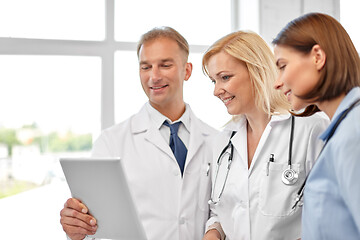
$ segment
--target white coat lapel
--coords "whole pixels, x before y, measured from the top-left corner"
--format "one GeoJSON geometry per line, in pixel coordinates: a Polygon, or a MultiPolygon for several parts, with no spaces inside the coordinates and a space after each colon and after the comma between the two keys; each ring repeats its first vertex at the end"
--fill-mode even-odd
{"type": "MultiPolygon", "coordinates": [[[[238,132],[233,136],[232,141],[231,139],[233,146],[234,144],[235,151],[240,157],[239,161],[241,165],[247,168],[248,168],[247,153],[247,147],[246,128],[246,124],[240,124],[240,125],[237,130],[233,129],[238,132]]],[[[230,132],[228,137],[230,138],[231,133],[230,132]]]]}
{"type": "Polygon", "coordinates": [[[191,123],[190,138],[188,149],[188,151],[186,159],[186,165],[190,164],[189,163],[193,158],[203,143],[204,141],[204,134],[202,131],[202,130],[198,124],[194,121],[191,123]]]}
{"type": "Polygon", "coordinates": [[[148,141],[154,145],[162,151],[168,155],[176,161],[175,157],[171,150],[171,149],[164,139],[160,133],[160,132],[155,126],[151,125],[150,127],[149,125],[148,131],[145,133],[144,138],[148,141]]]}
{"type": "Polygon", "coordinates": [[[187,156],[186,160],[185,167],[189,164],[196,155],[201,147],[204,143],[207,136],[211,134],[211,132],[209,132],[209,130],[204,127],[204,123],[196,117],[188,105],[190,113],[190,120],[191,124],[190,131],[190,137],[187,156]]]}
{"type": "Polygon", "coordinates": [[[175,161],[177,161],[176,160],[169,146],[163,138],[158,129],[151,122],[151,120],[148,113],[146,109],[146,105],[144,105],[137,115],[135,115],[132,120],[132,129],[133,134],[138,134],[143,133],[144,135],[144,139],[152,144],[160,150],[167,154],[167,155],[175,161]]]}
{"type": "Polygon", "coordinates": [[[232,137],[232,142],[235,148],[237,153],[240,155],[241,163],[244,167],[248,168],[248,175],[250,176],[252,172],[253,167],[258,158],[259,155],[268,137],[271,130],[271,126],[268,124],[263,133],[257,147],[252,160],[251,163],[250,167],[248,167],[247,137],[247,133],[246,122],[245,118],[241,118],[239,125],[238,134],[234,135],[233,139],[232,137]]]}
{"type": "Polygon", "coordinates": [[[256,162],[256,161],[260,161],[258,159],[261,154],[260,154],[268,138],[272,128],[270,124],[268,124],[265,129],[262,135],[258,144],[252,160],[249,170],[249,175],[250,175],[253,169],[256,162]]]}
{"type": "Polygon", "coordinates": [[[247,149],[246,128],[246,121],[245,117],[242,116],[236,120],[233,120],[228,123],[225,127],[224,133],[226,131],[227,133],[223,135],[226,136],[226,144],[227,144],[233,131],[236,131],[236,134],[233,136],[231,140],[235,150],[234,157],[234,161],[239,161],[247,167],[247,149]],[[240,155],[240,159],[235,159],[239,157],[240,155]]]}

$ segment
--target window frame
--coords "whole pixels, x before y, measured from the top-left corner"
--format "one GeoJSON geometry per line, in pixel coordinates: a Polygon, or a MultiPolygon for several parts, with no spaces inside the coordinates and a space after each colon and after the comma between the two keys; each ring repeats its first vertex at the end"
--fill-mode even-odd
{"type": "MultiPolygon", "coordinates": [[[[135,51],[137,42],[129,42],[115,41],[114,33],[115,25],[115,15],[114,10],[115,4],[115,0],[105,0],[105,36],[104,40],[98,41],[70,40],[34,39],[30,38],[22,38],[0,37],[0,55],[49,55],[82,56],[96,56],[101,58],[101,92],[100,117],[101,121],[100,125],[102,130],[115,124],[115,106],[114,85],[115,65],[114,67],[115,51],[135,51]]],[[[231,18],[231,29],[234,30],[239,27],[239,0],[231,0],[231,6],[230,12],[231,18]]],[[[208,47],[208,45],[190,45],[191,53],[203,53],[208,47]]]]}

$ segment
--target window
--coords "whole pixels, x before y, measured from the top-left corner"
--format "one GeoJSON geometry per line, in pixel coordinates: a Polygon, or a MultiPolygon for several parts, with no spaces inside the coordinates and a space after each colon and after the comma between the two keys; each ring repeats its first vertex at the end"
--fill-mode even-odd
{"type": "Polygon", "coordinates": [[[64,178],[57,159],[62,156],[79,156],[88,155],[92,145],[92,138],[97,134],[100,127],[100,96],[101,62],[99,57],[93,57],[0,55],[0,64],[3,68],[0,72],[1,85],[0,92],[0,107],[1,111],[0,128],[0,141],[2,141],[0,161],[0,209],[2,213],[0,217],[0,224],[7,227],[2,229],[2,238],[7,239],[20,239],[27,236],[36,236],[37,239],[56,238],[53,234],[57,232],[64,238],[59,225],[59,210],[69,195],[68,190],[61,185],[55,185],[64,178]],[[31,226],[32,221],[37,222],[36,215],[53,224],[48,224],[43,232],[33,232],[39,227],[31,226]],[[12,217],[13,209],[23,213],[27,220],[23,222],[17,217],[12,217]],[[6,198],[2,198],[29,189],[33,190],[6,198]],[[29,227],[28,232],[23,229],[19,231],[18,226],[29,227]]]}
{"type": "Polygon", "coordinates": [[[103,40],[105,36],[105,17],[104,19],[105,7],[104,0],[53,0],[49,1],[45,0],[4,0],[0,2],[0,37],[26,38],[45,39],[58,39],[81,40],[103,40]]]}
{"type": "Polygon", "coordinates": [[[137,42],[142,34],[154,27],[161,26],[171,26],[181,33],[187,40],[189,44],[206,45],[213,42],[227,33],[231,30],[231,23],[230,5],[231,1],[207,0],[184,0],[170,3],[166,0],[153,0],[149,1],[139,0],[131,1],[115,1],[115,40],[122,41],[137,42]]]}
{"type": "Polygon", "coordinates": [[[201,57],[208,44],[230,31],[230,1],[209,0],[179,2],[174,8],[165,1],[155,0],[151,6],[149,1],[77,0],[52,1],[38,0],[31,1],[19,0],[5,0],[0,2],[0,65],[2,66],[0,96],[0,224],[7,227],[2,229],[1,238],[11,239],[20,239],[35,235],[37,239],[64,239],[65,235],[59,223],[59,213],[65,201],[70,195],[58,161],[59,157],[88,155],[91,143],[102,129],[127,118],[138,111],[147,99],[141,88],[138,71],[138,66],[135,45],[141,34],[156,26],[170,25],[184,35],[191,45],[190,61],[195,65],[191,79],[185,85],[185,99],[200,118],[217,128],[222,126],[229,118],[221,102],[212,96],[213,86],[201,72],[201,57]],[[22,213],[22,218],[13,218],[13,209],[22,213]],[[211,111],[203,108],[202,103],[211,103],[211,111]],[[219,119],[217,109],[221,109],[223,117],[219,119]],[[151,12],[160,17],[151,17],[151,12]],[[22,230],[18,232],[18,226],[22,226],[22,230]],[[5,193],[12,196],[3,197],[5,193]],[[218,17],[219,11],[223,15],[218,17]]]}
{"type": "Polygon", "coordinates": [[[360,17],[358,13],[358,10],[360,6],[360,2],[355,0],[340,0],[340,19],[341,23],[344,27],[348,33],[354,44],[358,52],[360,51],[360,33],[357,26],[356,22],[360,22],[360,17]]]}

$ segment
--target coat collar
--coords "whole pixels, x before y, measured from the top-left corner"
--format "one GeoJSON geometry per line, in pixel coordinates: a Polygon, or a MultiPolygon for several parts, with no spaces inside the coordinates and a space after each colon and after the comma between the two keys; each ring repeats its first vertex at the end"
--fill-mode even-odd
{"type": "MultiPolygon", "coordinates": [[[[246,127],[246,123],[247,123],[246,119],[244,115],[240,115],[242,116],[238,116],[235,120],[232,120],[226,125],[224,130],[232,132],[233,131],[237,131],[244,127],[246,127]]],[[[292,114],[288,113],[284,113],[286,114],[282,114],[272,115],[272,116],[269,123],[268,123],[271,127],[275,125],[280,122],[284,121],[290,118],[292,114]]]]}
{"type": "MultiPolygon", "coordinates": [[[[163,121],[159,120],[155,121],[155,125],[151,118],[151,117],[147,108],[148,108],[150,104],[146,103],[137,114],[133,115],[131,119],[131,130],[132,134],[144,133],[144,138],[153,144],[171,157],[175,159],[172,152],[170,148],[161,135],[159,129],[163,121]]],[[[201,146],[204,142],[206,137],[212,133],[209,127],[195,116],[188,104],[186,106],[188,113],[188,123],[184,123],[185,127],[189,130],[190,134],[188,154],[187,156],[186,165],[190,164],[189,163],[196,154],[201,146]]]]}
{"type": "MultiPolygon", "coordinates": [[[[222,136],[226,136],[223,140],[225,146],[229,140],[232,131],[237,131],[237,133],[233,136],[232,141],[234,147],[239,154],[245,165],[247,167],[248,158],[247,155],[247,133],[246,124],[247,122],[245,116],[240,116],[235,120],[230,121],[224,130],[225,134],[222,136]]],[[[266,127],[263,133],[255,153],[253,157],[252,163],[249,169],[249,175],[251,174],[254,165],[271,131],[272,127],[281,122],[285,121],[289,119],[291,115],[290,113],[285,113],[287,114],[272,115],[270,121],[266,127]]]]}

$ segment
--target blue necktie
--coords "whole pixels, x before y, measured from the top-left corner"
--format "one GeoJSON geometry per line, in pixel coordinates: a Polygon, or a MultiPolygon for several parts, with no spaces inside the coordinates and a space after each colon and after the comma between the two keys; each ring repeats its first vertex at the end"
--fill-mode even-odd
{"type": "Polygon", "coordinates": [[[182,174],[183,174],[185,163],[186,158],[187,154],[187,149],[183,142],[182,141],[178,136],[178,132],[179,126],[181,122],[173,123],[175,124],[169,124],[166,120],[163,124],[169,127],[170,129],[171,134],[170,135],[170,144],[169,144],[172,151],[173,152],[176,159],[180,168],[182,174]]]}

